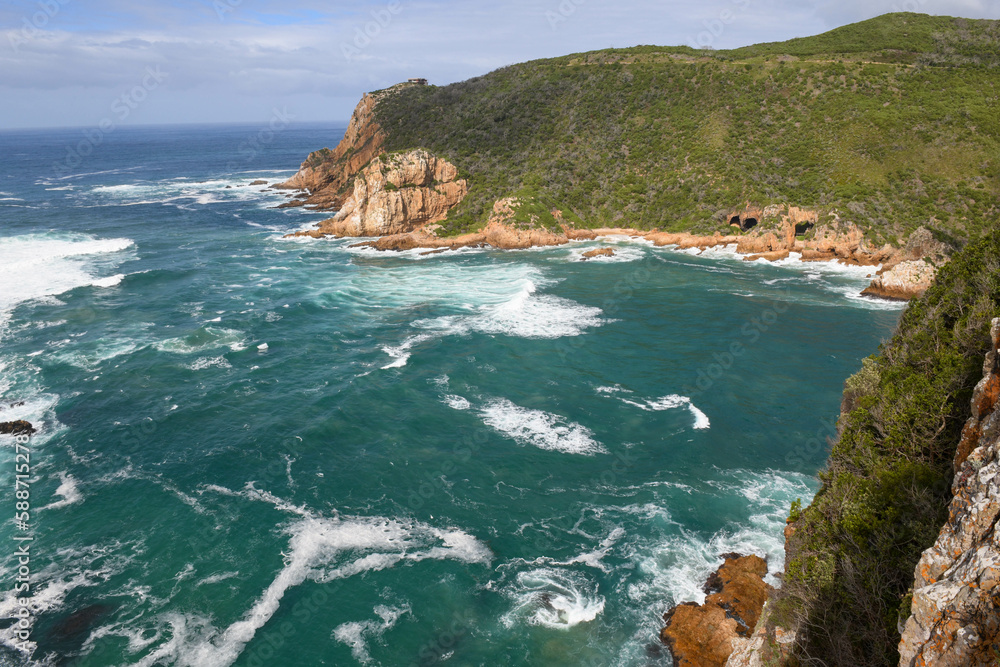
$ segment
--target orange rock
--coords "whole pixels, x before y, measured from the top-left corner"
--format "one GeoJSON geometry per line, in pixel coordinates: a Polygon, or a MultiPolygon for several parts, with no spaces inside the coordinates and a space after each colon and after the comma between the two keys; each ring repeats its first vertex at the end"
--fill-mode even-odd
{"type": "Polygon", "coordinates": [[[605,247],[607,248],[596,249],[586,252],[581,255],[584,260],[602,256],[611,257],[615,256],[615,252],[613,248],[609,247],[605,247]]]}
{"type": "Polygon", "coordinates": [[[663,616],[666,624],[661,633],[661,640],[670,648],[674,665],[696,667],[723,667],[733,650],[733,639],[751,637],[771,588],[762,578],[767,572],[767,562],[757,556],[740,556],[736,554],[726,554],[724,563],[706,582],[705,591],[709,594],[704,604],[688,603],[679,605],[663,616]]]}

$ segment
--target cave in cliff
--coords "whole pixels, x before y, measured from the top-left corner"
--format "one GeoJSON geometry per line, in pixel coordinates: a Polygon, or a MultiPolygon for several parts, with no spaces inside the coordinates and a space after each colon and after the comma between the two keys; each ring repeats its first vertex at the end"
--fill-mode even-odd
{"type": "Polygon", "coordinates": [[[795,236],[803,236],[816,225],[812,222],[803,222],[795,225],[795,236]]]}
{"type": "Polygon", "coordinates": [[[758,224],[758,220],[755,218],[749,217],[744,219],[741,225],[742,231],[747,231],[753,228],[758,224]]]}

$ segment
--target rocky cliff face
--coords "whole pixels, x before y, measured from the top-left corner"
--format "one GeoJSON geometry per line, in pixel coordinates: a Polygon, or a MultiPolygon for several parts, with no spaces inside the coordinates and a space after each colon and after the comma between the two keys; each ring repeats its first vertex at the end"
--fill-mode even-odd
{"type": "Polygon", "coordinates": [[[423,226],[444,220],[451,209],[463,200],[469,189],[465,179],[459,179],[457,169],[450,163],[420,149],[408,153],[376,157],[355,176],[351,193],[333,218],[320,223],[318,229],[306,234],[312,236],[332,235],[339,236],[384,236],[409,233],[423,226]]]}
{"type": "Polygon", "coordinates": [[[288,205],[307,205],[320,209],[340,208],[347,197],[347,188],[352,177],[363,167],[383,151],[385,136],[381,128],[374,120],[374,109],[380,99],[394,91],[394,87],[378,93],[365,94],[353,112],[345,135],[334,150],[324,149],[310,153],[296,174],[286,182],[274,186],[275,188],[305,191],[306,196],[294,201],[288,205]]]}
{"type": "Polygon", "coordinates": [[[910,618],[906,622],[900,641],[900,667],[983,667],[1000,664],[1000,533],[997,529],[1000,516],[1000,411],[996,410],[1000,393],[1000,321],[999,317],[992,322],[992,350],[986,357],[983,380],[976,387],[972,401],[972,416],[965,427],[956,456],[956,473],[948,519],[933,547],[924,552],[916,569],[910,618]]]}

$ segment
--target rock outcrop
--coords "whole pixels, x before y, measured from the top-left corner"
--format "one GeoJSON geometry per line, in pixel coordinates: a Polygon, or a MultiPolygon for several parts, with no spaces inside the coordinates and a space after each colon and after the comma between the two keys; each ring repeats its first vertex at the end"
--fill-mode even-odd
{"type": "Polygon", "coordinates": [[[956,457],[956,474],[952,489],[954,496],[949,508],[949,517],[933,547],[924,552],[916,568],[910,618],[905,623],[899,646],[901,667],[983,667],[1000,664],[1000,533],[997,529],[1000,518],[1000,411],[996,410],[1000,393],[1000,321],[1000,317],[992,322],[992,346],[984,365],[984,378],[976,387],[972,401],[972,416],[965,427],[956,457]]]}
{"type": "Polygon", "coordinates": [[[614,257],[615,253],[614,248],[607,247],[584,252],[581,259],[586,260],[601,257],[614,257]]]}
{"type": "Polygon", "coordinates": [[[908,300],[914,297],[922,295],[931,285],[937,273],[937,267],[922,259],[901,262],[888,269],[880,270],[870,286],[862,291],[863,295],[895,300],[908,300]]]}
{"type": "Polygon", "coordinates": [[[444,220],[451,209],[463,200],[468,191],[467,181],[459,178],[454,165],[423,150],[415,150],[407,153],[376,157],[355,176],[351,195],[345,200],[342,207],[334,217],[320,223],[317,229],[299,234],[311,236],[385,236],[409,233],[420,227],[444,220]]]}
{"type": "Polygon", "coordinates": [[[37,431],[30,422],[23,420],[18,420],[16,421],[0,423],[0,434],[21,435],[31,435],[37,431]]]}
{"type": "Polygon", "coordinates": [[[375,107],[380,100],[407,84],[401,84],[377,93],[365,94],[355,109],[344,136],[334,150],[326,148],[310,153],[296,174],[286,182],[274,185],[273,188],[305,191],[305,197],[280,205],[284,207],[307,205],[320,210],[339,209],[347,198],[350,181],[361,168],[383,152],[385,135],[374,116],[375,107]]]}
{"type": "Polygon", "coordinates": [[[723,667],[732,653],[734,640],[751,636],[771,588],[762,578],[768,573],[766,560],[754,555],[724,554],[725,563],[709,577],[704,590],[708,595],[704,604],[688,603],[679,605],[664,615],[665,626],[661,633],[661,640],[669,647],[675,667],[723,667]]]}

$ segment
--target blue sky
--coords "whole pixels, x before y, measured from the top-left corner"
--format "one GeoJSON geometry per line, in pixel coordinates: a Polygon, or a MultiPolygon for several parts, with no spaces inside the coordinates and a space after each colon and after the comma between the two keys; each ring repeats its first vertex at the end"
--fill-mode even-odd
{"type": "Polygon", "coordinates": [[[98,127],[103,120],[121,124],[205,122],[268,122],[277,111],[300,122],[347,120],[361,94],[417,75],[439,85],[461,80],[516,62],[602,48],[643,44],[708,46],[726,48],[809,35],[892,11],[912,11],[978,18],[1000,18],[1000,0],[706,0],[696,3],[673,0],[500,0],[462,3],[442,0],[383,0],[355,3],[313,0],[146,0],[4,0],[0,12],[0,128],[58,126],[98,127]]]}

